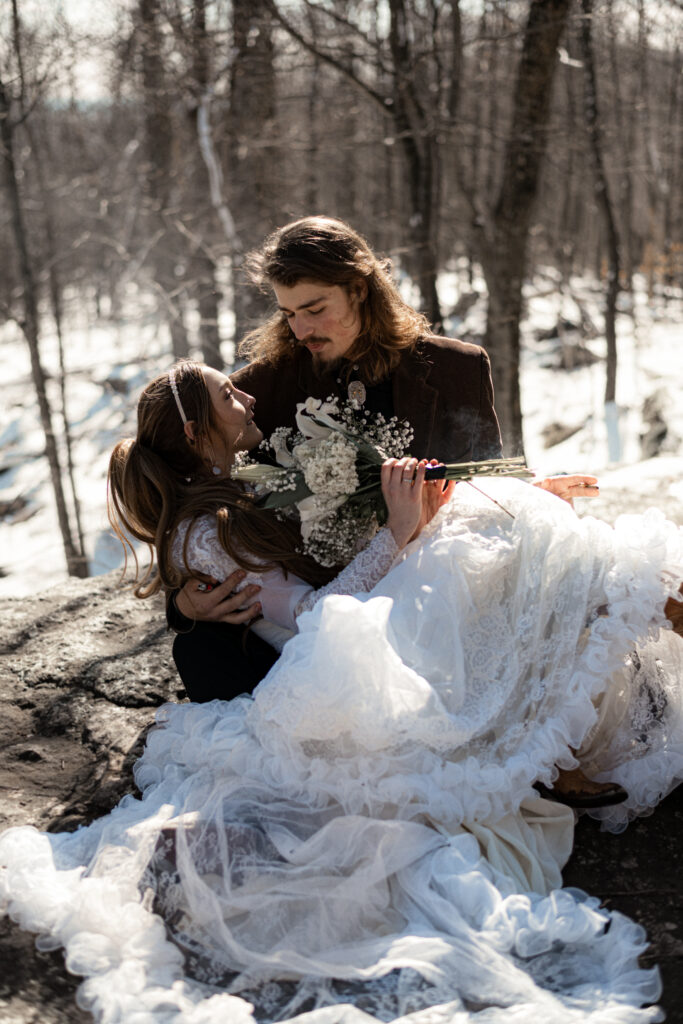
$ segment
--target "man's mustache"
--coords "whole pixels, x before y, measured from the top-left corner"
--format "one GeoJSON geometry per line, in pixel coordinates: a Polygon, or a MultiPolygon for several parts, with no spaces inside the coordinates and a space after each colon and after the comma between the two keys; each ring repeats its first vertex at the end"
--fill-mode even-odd
{"type": "Polygon", "coordinates": [[[308,344],[312,344],[327,343],[331,340],[329,338],[317,336],[309,336],[305,338],[300,340],[294,337],[293,340],[295,345],[301,346],[305,346],[308,344]]]}

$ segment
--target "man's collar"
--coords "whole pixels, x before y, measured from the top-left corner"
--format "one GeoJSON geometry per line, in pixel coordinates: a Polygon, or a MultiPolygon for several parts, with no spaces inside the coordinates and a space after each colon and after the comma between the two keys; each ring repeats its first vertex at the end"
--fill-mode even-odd
{"type": "MultiPolygon", "coordinates": [[[[306,396],[314,394],[317,396],[327,385],[328,393],[335,391],[338,373],[321,376],[314,374],[312,360],[310,354],[305,348],[296,350],[293,357],[297,366],[297,385],[306,396]]],[[[390,376],[398,375],[405,380],[406,384],[413,382],[425,382],[431,368],[431,362],[425,355],[423,347],[419,344],[412,350],[402,352],[400,361],[397,367],[390,376]]]]}
{"type": "Polygon", "coordinates": [[[330,392],[330,387],[334,392],[336,377],[329,375],[319,376],[315,374],[311,357],[306,349],[294,353],[294,358],[297,364],[297,385],[303,396],[321,397],[321,393],[327,386],[327,390],[322,397],[326,397],[330,392]]]}

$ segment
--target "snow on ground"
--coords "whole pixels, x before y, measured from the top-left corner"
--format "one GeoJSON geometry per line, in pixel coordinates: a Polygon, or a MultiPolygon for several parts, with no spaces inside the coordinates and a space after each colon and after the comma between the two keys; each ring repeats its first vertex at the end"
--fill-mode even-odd
{"type": "MultiPolygon", "coordinates": [[[[559,317],[577,324],[581,316],[576,300],[600,330],[602,293],[591,279],[574,279],[562,294],[553,271],[549,270],[526,287],[528,315],[523,325],[522,394],[527,462],[540,474],[582,471],[600,476],[601,498],[582,503],[589,512],[611,520],[623,510],[638,511],[655,503],[675,520],[683,522],[683,294],[648,301],[641,281],[632,310],[625,303],[618,322],[619,362],[617,400],[621,451],[618,459],[610,461],[604,415],[604,338],[598,334],[584,344],[598,360],[574,370],[555,370],[563,346],[557,338],[540,339],[537,334],[555,326],[559,317]],[[668,431],[660,455],[644,459],[640,436],[648,429],[643,419],[643,404],[655,396],[668,431]],[[553,424],[576,431],[559,443],[546,449],[543,431],[553,424]]],[[[111,448],[118,439],[135,433],[135,405],[141,386],[171,363],[168,335],[157,319],[153,299],[131,289],[118,320],[97,319],[92,305],[75,294],[68,299],[66,349],[68,411],[73,433],[78,492],[92,574],[101,574],[121,564],[121,547],[107,525],[105,473],[111,448]]],[[[0,396],[0,596],[23,595],[49,587],[65,578],[65,563],[46,460],[40,453],[45,447],[32,386],[27,345],[16,325],[9,323],[0,328],[0,356],[3,368],[0,396]]],[[[483,334],[485,313],[482,281],[473,282],[480,296],[463,316],[445,321],[448,334],[479,340],[483,334]]],[[[47,324],[42,342],[42,360],[50,377],[49,394],[54,409],[59,410],[57,340],[47,324]]],[[[463,284],[458,269],[442,278],[441,291],[446,309],[455,306],[463,284]]],[[[567,329],[564,340],[566,352],[574,353],[577,333],[567,329]]],[[[223,337],[231,337],[230,313],[221,326],[223,337]]],[[[229,365],[233,347],[225,342],[223,353],[229,365]]]]}

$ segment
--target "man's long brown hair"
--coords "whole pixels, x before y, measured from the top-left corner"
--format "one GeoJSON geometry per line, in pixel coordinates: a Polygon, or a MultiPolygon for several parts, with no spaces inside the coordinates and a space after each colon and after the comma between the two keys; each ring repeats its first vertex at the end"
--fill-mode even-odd
{"type": "MultiPolygon", "coordinates": [[[[345,222],[327,217],[316,216],[303,218],[280,228],[267,238],[262,247],[247,256],[247,267],[252,281],[264,291],[277,284],[290,287],[306,279],[340,286],[350,292],[361,280],[367,284],[367,297],[361,301],[359,309],[361,321],[360,333],[345,357],[349,365],[357,364],[361,375],[369,382],[381,381],[396,368],[403,350],[412,349],[422,337],[430,333],[428,320],[404,302],[389,274],[390,263],[376,256],[366,241],[345,222]]],[[[291,354],[296,339],[283,313],[279,311],[261,327],[249,333],[240,345],[240,355],[248,359],[263,359],[273,363],[291,354]]]]}
{"type": "Polygon", "coordinates": [[[216,516],[219,541],[230,557],[246,571],[261,571],[278,566],[316,585],[329,579],[329,573],[312,565],[310,560],[297,553],[300,538],[296,527],[255,506],[253,496],[235,480],[213,476],[207,461],[209,430],[215,425],[212,403],[200,364],[184,360],[173,368],[180,403],[188,421],[195,421],[195,443],[185,435],[184,424],[172,390],[169,373],[162,374],[146,386],[139,400],[137,437],[119,441],[111,455],[108,473],[108,509],[110,522],[126,553],[132,553],[136,568],[136,596],[148,597],[163,587],[172,591],[193,575],[190,566],[178,570],[171,558],[172,546],[180,522],[207,514],[216,516]],[[150,562],[142,576],[131,537],[150,545],[150,562]],[[158,568],[154,572],[154,554],[158,568]]]}

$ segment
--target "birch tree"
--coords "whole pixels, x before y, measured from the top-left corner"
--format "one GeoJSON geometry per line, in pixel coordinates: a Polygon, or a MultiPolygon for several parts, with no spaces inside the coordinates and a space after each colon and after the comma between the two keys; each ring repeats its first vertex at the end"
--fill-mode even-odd
{"type": "Polygon", "coordinates": [[[523,445],[519,374],[520,354],[520,325],[523,303],[522,289],[526,270],[529,230],[546,144],[546,131],[551,105],[552,89],[557,63],[558,46],[568,18],[572,0],[530,0],[513,93],[513,110],[505,147],[501,180],[496,200],[491,210],[477,211],[477,246],[488,290],[488,311],[484,344],[491,357],[497,411],[506,450],[510,454],[522,453],[523,445]]]}
{"type": "Polygon", "coordinates": [[[620,267],[619,239],[609,184],[605,168],[600,114],[598,102],[596,72],[592,30],[593,14],[593,0],[581,0],[582,14],[580,37],[584,64],[584,110],[594,174],[594,188],[595,200],[605,229],[607,257],[607,281],[605,311],[606,359],[605,412],[608,431],[609,457],[613,461],[620,459],[620,448],[616,402],[617,351],[616,328],[617,301],[620,287],[619,281],[620,267]]]}
{"type": "Polygon", "coordinates": [[[152,243],[150,254],[153,276],[171,336],[172,350],[175,359],[188,356],[189,345],[183,317],[184,286],[175,273],[178,257],[176,250],[176,239],[169,220],[169,211],[174,200],[175,181],[174,166],[178,150],[178,143],[175,136],[168,83],[166,79],[162,48],[160,0],[138,0],[138,12],[140,28],[140,53],[143,93],[146,154],[145,165],[149,203],[148,214],[148,230],[152,243]]]}
{"type": "Polygon", "coordinates": [[[20,302],[21,312],[16,317],[29,347],[32,377],[45,441],[45,449],[68,573],[73,576],[84,577],[88,576],[88,565],[85,553],[72,531],[63,484],[63,476],[46,383],[46,375],[40,356],[40,326],[35,266],[29,249],[27,228],[19,183],[15,138],[18,123],[14,116],[12,97],[5,79],[0,74],[0,140],[2,144],[2,180],[11,217],[11,229],[19,270],[19,278],[22,290],[20,302]]]}

